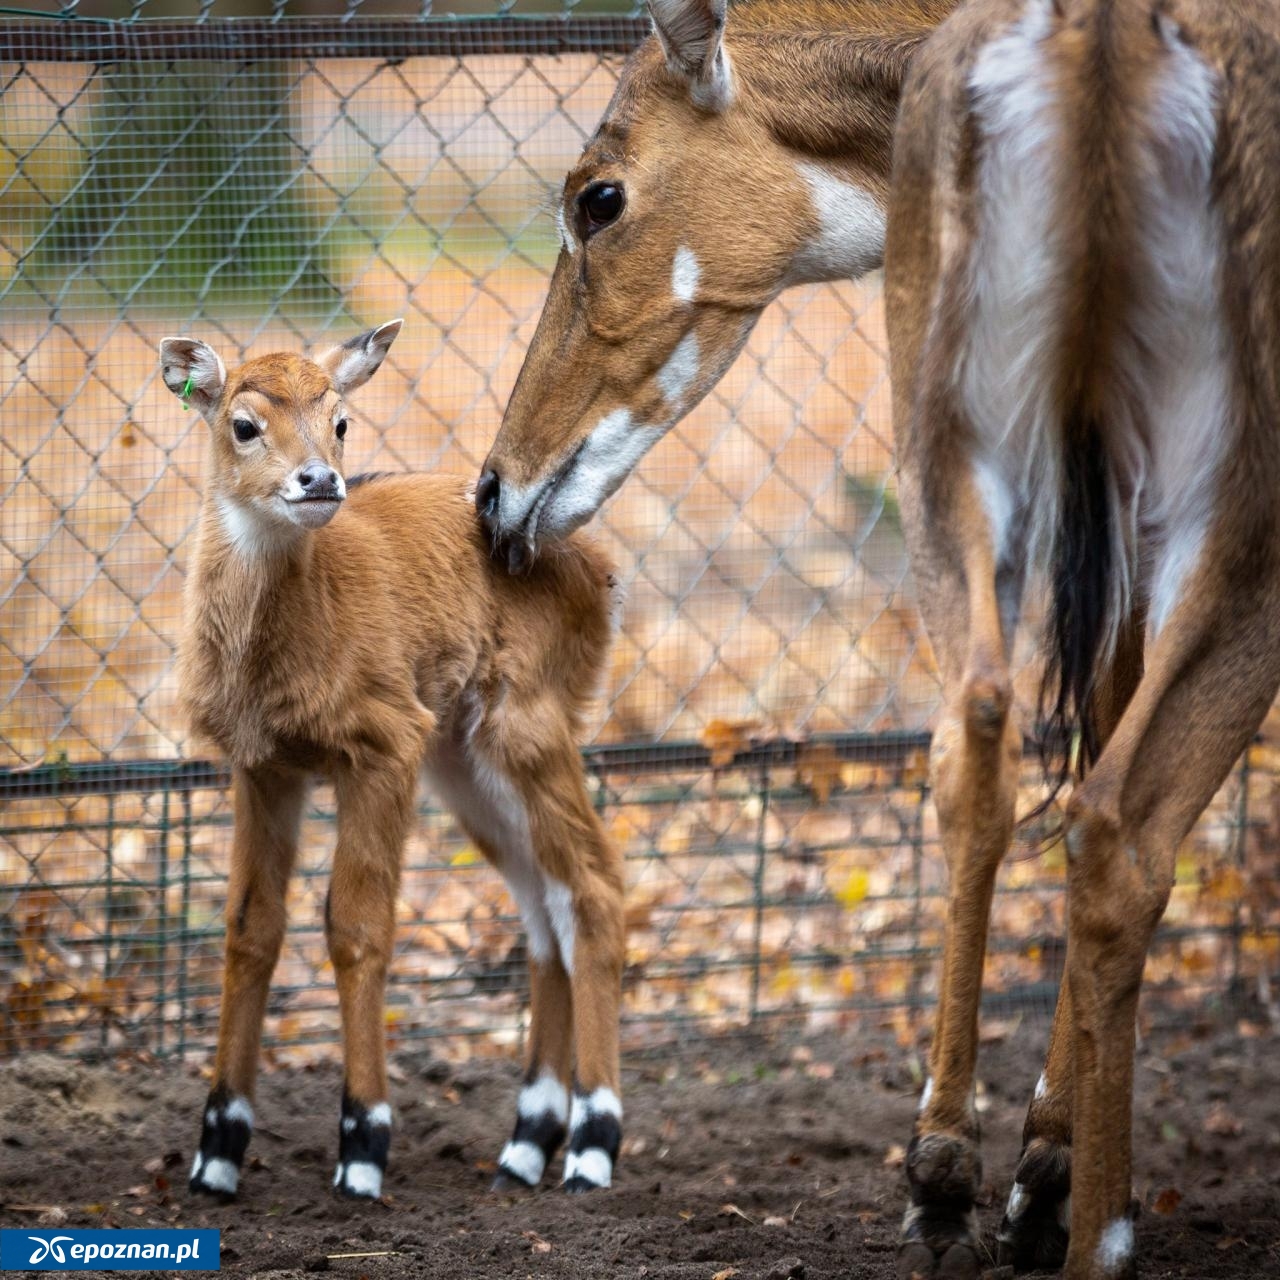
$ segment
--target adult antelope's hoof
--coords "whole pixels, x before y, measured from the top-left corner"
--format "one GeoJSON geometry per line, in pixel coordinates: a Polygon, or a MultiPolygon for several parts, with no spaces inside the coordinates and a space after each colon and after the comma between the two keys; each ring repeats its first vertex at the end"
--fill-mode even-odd
{"type": "Polygon", "coordinates": [[[1071,1156],[1069,1146],[1034,1138],[1026,1147],[1019,1162],[998,1235],[998,1263],[1018,1271],[1057,1270],[1064,1265],[1069,1241],[1071,1156]]]}
{"type": "Polygon", "coordinates": [[[981,1158],[976,1144],[965,1137],[947,1134],[916,1135],[907,1152],[906,1171],[912,1202],[903,1218],[897,1265],[898,1280],[977,1280],[982,1269],[977,1217],[974,1203],[981,1180],[981,1158]]]}

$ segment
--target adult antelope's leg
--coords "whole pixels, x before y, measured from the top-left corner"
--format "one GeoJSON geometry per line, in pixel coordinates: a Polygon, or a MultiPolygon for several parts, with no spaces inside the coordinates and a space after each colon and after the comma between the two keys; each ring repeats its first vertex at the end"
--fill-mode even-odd
{"type": "Polygon", "coordinates": [[[977,1275],[978,1239],[974,1202],[982,1181],[977,1126],[972,1104],[979,1004],[991,900],[996,872],[1011,839],[1022,739],[1011,710],[1012,693],[1007,656],[1022,572],[998,564],[991,526],[973,473],[961,472],[942,485],[916,485],[918,458],[905,455],[903,485],[914,489],[912,556],[924,615],[943,675],[944,707],[934,735],[931,764],[933,790],[950,881],[940,993],[931,1054],[931,1071],[905,1164],[912,1199],[902,1224],[899,1276],[977,1275]]]}
{"type": "Polygon", "coordinates": [[[307,788],[302,775],[279,770],[237,770],[233,778],[235,828],[227,902],[226,961],[213,1083],[205,1108],[201,1138],[190,1176],[191,1189],[226,1195],[234,1194],[253,1123],[252,1103],[270,978],[278,958],[285,931],[285,891],[296,854],[300,818],[307,788]]]}
{"type": "MultiPolygon", "coordinates": [[[[998,1236],[1000,1263],[1020,1269],[1057,1269],[1064,1263],[1069,1235],[1073,1073],[1073,1018],[1069,981],[1064,973],[1054,1017],[1045,1066],[1035,1089],[1024,1126],[1022,1150],[998,1236]]],[[[1122,629],[1114,658],[1100,678],[1093,698],[1094,722],[1102,746],[1108,742],[1143,675],[1143,629],[1135,620],[1122,629]]]]}
{"type": "Polygon", "coordinates": [[[326,934],[337,983],[343,1028],[345,1077],[340,1119],[339,1154],[333,1185],[344,1194],[375,1199],[380,1195],[390,1141],[391,1111],[387,1097],[384,1017],[386,977],[391,958],[402,852],[413,816],[418,760],[386,760],[375,767],[345,768],[335,775],[338,833],[326,911],[326,934]]]}
{"type": "Polygon", "coordinates": [[[1197,573],[1181,591],[1181,601],[1150,650],[1148,668],[1109,745],[1069,805],[1069,974],[1074,1031],[1074,1103],[1071,1232],[1066,1271],[1071,1280],[1108,1280],[1135,1275],[1131,1220],[1131,1106],[1135,1013],[1145,956],[1173,882],[1176,851],[1265,716],[1280,684],[1280,598],[1274,552],[1259,545],[1252,570],[1220,569],[1197,573]]]}

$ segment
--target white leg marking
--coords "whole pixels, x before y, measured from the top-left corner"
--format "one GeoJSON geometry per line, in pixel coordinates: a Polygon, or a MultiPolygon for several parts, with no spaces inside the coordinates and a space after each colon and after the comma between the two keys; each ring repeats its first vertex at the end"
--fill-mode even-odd
{"type": "Polygon", "coordinates": [[[392,1111],[389,1103],[384,1101],[379,1103],[368,1109],[366,1116],[367,1121],[370,1125],[378,1127],[390,1127],[392,1120],[392,1111]]]}
{"type": "Polygon", "coordinates": [[[566,973],[572,975],[573,970],[575,931],[575,920],[571,888],[547,877],[545,881],[544,901],[558,947],[561,961],[566,973]]]}
{"type": "Polygon", "coordinates": [[[248,1099],[242,1096],[234,1096],[226,1104],[223,1110],[223,1115],[226,1121],[243,1123],[252,1129],[254,1121],[254,1114],[252,1106],[248,1099]]]}
{"type": "Polygon", "coordinates": [[[489,848],[515,902],[527,934],[529,956],[537,963],[545,963],[554,953],[555,939],[544,901],[544,878],[534,855],[527,813],[518,792],[505,774],[474,747],[457,743],[444,745],[426,769],[429,784],[452,813],[464,818],[466,826],[489,848]]]}
{"type": "Polygon", "coordinates": [[[689,247],[681,246],[676,251],[673,264],[671,286],[673,295],[679,302],[690,303],[695,299],[700,278],[700,267],[695,254],[689,247]]]}
{"type": "Polygon", "coordinates": [[[583,1125],[589,1117],[605,1114],[611,1115],[620,1121],[623,1113],[621,1101],[613,1090],[602,1085],[588,1095],[574,1095],[570,1115],[570,1131],[575,1130],[583,1125]]]}
{"type": "Polygon", "coordinates": [[[1049,28],[1049,6],[1033,0],[1022,19],[978,54],[968,82],[986,143],[980,167],[980,250],[973,252],[973,304],[957,369],[957,382],[977,437],[973,476],[992,528],[993,545],[998,556],[1011,550],[1015,522],[1024,516],[1029,526],[1020,538],[1020,554],[1032,563],[1048,556],[1057,522],[1059,453],[1055,387],[1052,378],[1060,326],[1057,303],[1064,253],[1054,206],[1058,192],[1053,169],[1058,122],[1051,82],[1039,43],[1049,28]]]}
{"type": "Polygon", "coordinates": [[[1029,1197],[1027,1192],[1021,1183],[1015,1182],[1012,1187],[1006,1207],[1006,1215],[1009,1220],[1014,1220],[1021,1216],[1025,1209],[1029,1197]]]}
{"type": "Polygon", "coordinates": [[[531,1185],[536,1185],[542,1178],[546,1162],[544,1154],[538,1145],[529,1141],[513,1141],[506,1144],[501,1153],[499,1163],[501,1167],[531,1185]]]}
{"type": "Polygon", "coordinates": [[[699,343],[696,333],[690,331],[679,342],[669,358],[656,375],[658,386],[673,413],[679,410],[686,392],[695,384],[699,370],[699,343]]]}
{"type": "Polygon", "coordinates": [[[1136,171],[1144,182],[1146,251],[1152,288],[1140,295],[1131,362],[1140,369],[1138,344],[1160,356],[1140,385],[1152,434],[1149,503],[1142,516],[1158,547],[1149,590],[1149,634],[1154,638],[1166,623],[1200,557],[1217,499],[1217,475],[1229,445],[1230,382],[1222,296],[1223,235],[1220,216],[1211,201],[1212,165],[1216,146],[1217,77],[1198,54],[1178,39],[1175,25],[1167,22],[1163,26],[1169,64],[1156,84],[1151,110],[1150,164],[1136,171]]]}
{"type": "Polygon", "coordinates": [[[1042,1072],[1039,1077],[1034,1092],[1034,1098],[1038,1100],[1047,1096],[1048,1089],[1047,1084],[1047,1077],[1046,1073],[1042,1072]]]}
{"type": "Polygon", "coordinates": [[[1071,1196],[1069,1192],[1059,1203],[1057,1210],[1057,1218],[1060,1228],[1069,1234],[1071,1223],[1071,1196]]]}
{"type": "Polygon", "coordinates": [[[857,278],[880,266],[883,259],[885,236],[885,212],[880,202],[866,191],[818,164],[801,162],[796,167],[808,187],[818,225],[817,235],[796,254],[785,276],[785,285],[826,281],[836,276],[857,278]]]}
{"type": "Polygon", "coordinates": [[[598,1148],[589,1148],[579,1153],[570,1152],[566,1155],[564,1169],[564,1178],[566,1182],[575,1177],[580,1177],[601,1188],[611,1186],[612,1161],[606,1152],[598,1148]]]}
{"type": "Polygon", "coordinates": [[[567,1089],[553,1074],[543,1074],[534,1083],[526,1085],[520,1090],[518,1101],[518,1114],[525,1119],[537,1119],[549,1112],[562,1124],[566,1123],[569,1113],[569,1097],[567,1089]]]}
{"type": "Polygon", "coordinates": [[[1119,1273],[1131,1259],[1134,1249],[1134,1234],[1132,1222],[1126,1218],[1113,1220],[1104,1230],[1100,1239],[1096,1256],[1097,1265],[1108,1275],[1119,1273]]]}
{"type": "Polygon", "coordinates": [[[918,1105],[918,1113],[923,1113],[927,1108],[931,1100],[934,1089],[934,1081],[930,1075],[926,1080],[918,1105]]]}
{"type": "Polygon", "coordinates": [[[237,1191],[239,1172],[233,1162],[222,1157],[211,1158],[205,1162],[198,1153],[191,1177],[198,1180],[207,1188],[228,1194],[233,1194],[237,1191]]]}
{"type": "Polygon", "coordinates": [[[383,1173],[373,1162],[364,1161],[353,1161],[346,1165],[338,1164],[334,1181],[336,1185],[353,1194],[373,1198],[380,1197],[383,1173]]]}

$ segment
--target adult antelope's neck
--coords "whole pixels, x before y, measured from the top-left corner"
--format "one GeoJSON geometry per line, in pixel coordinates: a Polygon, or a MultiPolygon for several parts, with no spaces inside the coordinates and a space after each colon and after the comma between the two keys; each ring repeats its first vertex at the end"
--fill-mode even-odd
{"type": "Polygon", "coordinates": [[[877,3],[871,0],[757,0],[731,9],[725,41],[733,66],[738,103],[778,140],[805,158],[860,177],[881,201],[887,195],[895,120],[903,82],[913,53],[956,5],[956,0],[877,3]]]}

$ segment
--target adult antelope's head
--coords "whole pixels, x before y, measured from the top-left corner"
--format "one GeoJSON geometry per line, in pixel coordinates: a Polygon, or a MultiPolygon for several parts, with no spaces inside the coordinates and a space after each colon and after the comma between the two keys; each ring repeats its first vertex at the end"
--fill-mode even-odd
{"type": "Polygon", "coordinates": [[[541,540],[561,537],[589,519],[658,438],[693,408],[730,366],[767,303],[792,284],[855,277],[881,265],[892,132],[903,74],[911,53],[950,5],[927,0],[757,0],[726,13],[725,0],[648,0],[655,31],[628,60],[604,119],[565,181],[556,213],[562,244],[545,307],[476,491],[477,509],[513,571],[522,568],[541,540]]]}

